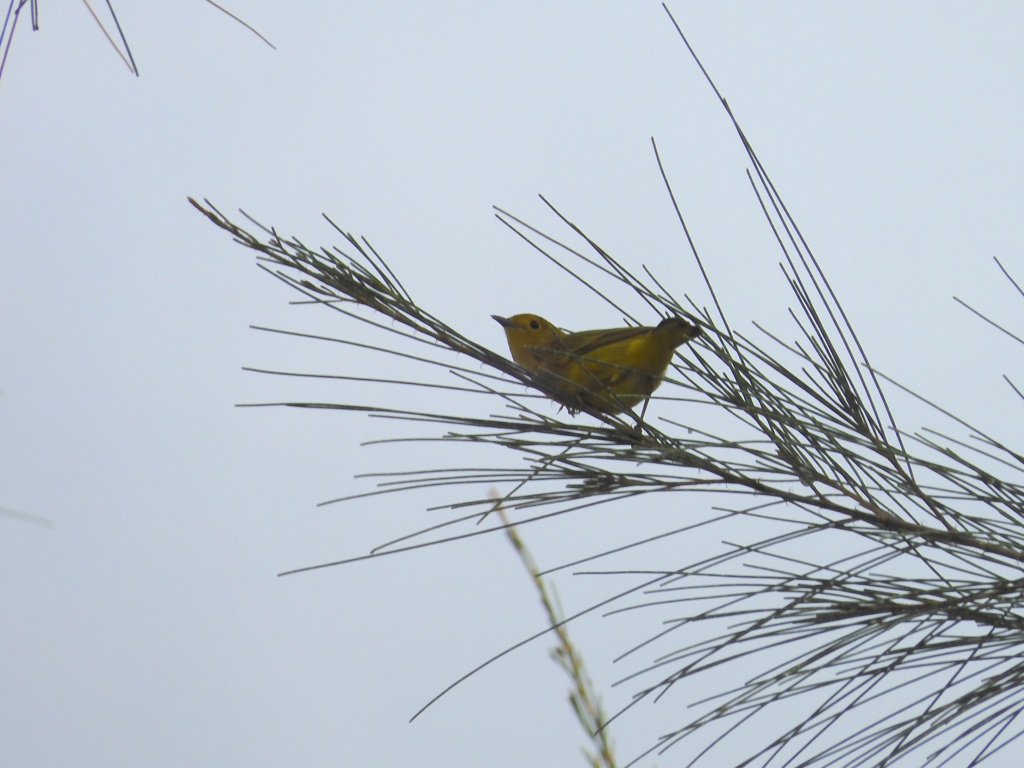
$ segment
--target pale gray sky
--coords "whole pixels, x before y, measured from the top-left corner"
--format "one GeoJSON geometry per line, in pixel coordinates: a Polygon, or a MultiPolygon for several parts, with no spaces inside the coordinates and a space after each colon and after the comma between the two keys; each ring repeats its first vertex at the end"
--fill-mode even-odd
{"type": "MultiPolygon", "coordinates": [[[[685,212],[734,324],[757,322],[791,333],[777,251],[744,179],[747,158],[658,3],[287,3],[237,0],[228,6],[277,44],[276,52],[200,0],[115,5],[143,76],[130,77],[81,6],[41,3],[41,32],[21,21],[0,86],[0,253],[0,507],[49,519],[52,529],[0,516],[0,762],[9,766],[582,765],[580,736],[565,701],[566,682],[539,642],[508,657],[458,688],[410,726],[406,721],[424,702],[477,663],[544,625],[533,590],[506,541],[496,537],[282,579],[278,571],[358,554],[451,513],[424,511],[453,494],[390,496],[317,509],[316,502],[373,488],[354,474],[472,461],[472,454],[413,445],[360,448],[367,439],[425,433],[353,414],[232,407],[282,399],[366,402],[386,395],[360,386],[274,379],[243,372],[241,366],[344,373],[372,363],[336,348],[248,330],[250,323],[355,336],[360,327],[286,302],[297,298],[187,204],[186,196],[207,197],[229,214],[240,208],[312,245],[340,242],[320,214],[371,240],[422,305],[481,342],[505,348],[492,313],[536,312],[574,329],[616,324],[607,307],[571,284],[492,217],[493,203],[557,232],[536,194],[542,193],[621,260],[668,277],[674,290],[707,302],[660,181],[649,139],[656,137],[685,212]]],[[[1019,329],[1020,303],[991,262],[994,255],[1023,279],[1024,7],[1014,3],[788,4],[671,2],[671,8],[715,78],[823,264],[875,365],[1008,440],[1021,432],[1021,405],[998,376],[1019,376],[1021,350],[953,303],[956,294],[1019,329]]],[[[635,506],[567,516],[524,532],[544,566],[662,527],[672,512],[635,506]]],[[[609,687],[631,669],[611,660],[637,641],[635,625],[593,616],[572,629],[611,710],[629,700],[630,686],[609,687]]],[[[678,723],[675,700],[614,724],[622,762],[678,723]]],[[[568,611],[609,592],[608,584],[562,574],[557,583],[568,611]]],[[[900,420],[910,429],[931,415],[897,398],[900,420]]],[[[446,409],[495,408],[447,394],[446,409]]],[[[656,764],[679,765],[689,757],[681,747],[656,764]]]]}

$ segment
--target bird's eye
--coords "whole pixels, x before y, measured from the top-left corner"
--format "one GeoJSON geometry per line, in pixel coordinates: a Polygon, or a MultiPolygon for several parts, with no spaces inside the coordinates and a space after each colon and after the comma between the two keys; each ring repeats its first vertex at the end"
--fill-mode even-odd
{"type": "Polygon", "coordinates": [[[530,327],[535,330],[537,330],[540,328],[540,324],[538,320],[535,319],[530,321],[530,327]]]}

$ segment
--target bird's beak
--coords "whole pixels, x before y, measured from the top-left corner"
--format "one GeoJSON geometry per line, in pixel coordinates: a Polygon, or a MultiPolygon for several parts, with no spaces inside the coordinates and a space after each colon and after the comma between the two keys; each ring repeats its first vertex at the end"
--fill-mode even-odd
{"type": "Polygon", "coordinates": [[[492,318],[500,324],[506,329],[511,328],[517,328],[520,326],[511,319],[496,315],[492,315],[492,318]]]}

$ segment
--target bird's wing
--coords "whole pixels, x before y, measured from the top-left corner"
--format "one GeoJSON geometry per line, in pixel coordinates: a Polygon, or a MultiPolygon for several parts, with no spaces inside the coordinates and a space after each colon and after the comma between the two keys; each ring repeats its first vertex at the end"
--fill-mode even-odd
{"type": "Polygon", "coordinates": [[[563,340],[568,351],[578,357],[586,356],[600,348],[624,342],[651,331],[651,328],[643,327],[627,327],[614,329],[592,330],[566,334],[563,340]]]}

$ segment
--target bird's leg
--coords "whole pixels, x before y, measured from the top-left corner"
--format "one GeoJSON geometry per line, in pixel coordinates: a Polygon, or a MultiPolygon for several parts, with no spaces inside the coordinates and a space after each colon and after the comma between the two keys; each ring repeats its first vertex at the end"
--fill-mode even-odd
{"type": "Polygon", "coordinates": [[[645,415],[650,399],[649,395],[644,401],[643,407],[640,415],[638,425],[638,429],[644,423],[644,419],[645,415]]]}

